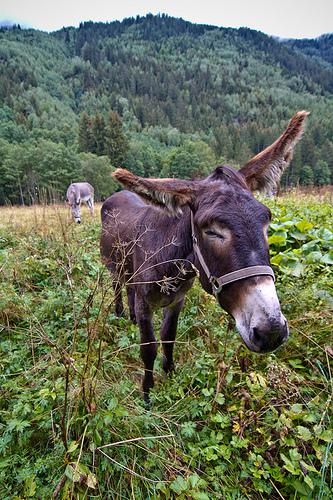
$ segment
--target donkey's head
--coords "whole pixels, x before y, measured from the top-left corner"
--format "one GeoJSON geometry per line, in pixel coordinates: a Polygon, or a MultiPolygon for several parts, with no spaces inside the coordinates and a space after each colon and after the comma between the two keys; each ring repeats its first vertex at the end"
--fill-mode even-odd
{"type": "Polygon", "coordinates": [[[67,201],[71,208],[72,214],[73,217],[76,223],[80,224],[81,222],[81,209],[80,204],[81,206],[80,194],[76,192],[77,191],[73,188],[74,189],[69,189],[67,193],[67,201]]]}
{"type": "Polygon", "coordinates": [[[295,145],[302,135],[307,112],[301,111],[292,118],[285,131],[274,143],[249,161],[238,171],[223,166],[219,167],[206,179],[199,181],[190,181],[171,179],[146,179],[140,178],[123,169],[118,169],[113,175],[129,189],[154,203],[165,207],[172,213],[181,216],[183,207],[188,206],[191,212],[194,261],[199,270],[201,284],[206,291],[215,294],[220,305],[234,317],[238,331],[249,349],[258,352],[268,352],[274,350],[288,338],[289,332],[287,322],[281,311],[274,284],[273,274],[269,266],[269,254],[267,233],[271,215],[269,209],[254,198],[252,191],[271,191],[276,188],[282,174],[292,158],[295,145]],[[237,279],[233,282],[229,274],[239,270],[237,279]],[[227,284],[221,285],[228,274],[227,284]]]}

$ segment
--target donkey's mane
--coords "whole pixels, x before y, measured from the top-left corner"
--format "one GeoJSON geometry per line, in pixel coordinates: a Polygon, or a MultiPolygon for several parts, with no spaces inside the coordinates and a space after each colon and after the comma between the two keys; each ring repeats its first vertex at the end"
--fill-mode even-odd
{"type": "Polygon", "coordinates": [[[241,174],[233,168],[229,166],[225,165],[218,165],[215,169],[206,179],[208,181],[223,181],[230,185],[235,183],[248,190],[248,187],[244,178],[242,174],[241,174]]]}

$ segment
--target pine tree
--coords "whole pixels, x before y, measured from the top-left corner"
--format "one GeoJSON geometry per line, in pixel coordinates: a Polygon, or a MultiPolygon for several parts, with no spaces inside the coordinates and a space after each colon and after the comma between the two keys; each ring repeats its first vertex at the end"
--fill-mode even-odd
{"type": "Polygon", "coordinates": [[[113,166],[120,166],[124,162],[128,148],[128,142],[126,137],[123,131],[122,122],[120,117],[117,112],[111,111],[109,114],[109,118],[108,125],[106,129],[106,153],[109,157],[113,166]]]}
{"type": "Polygon", "coordinates": [[[316,165],[315,169],[314,170],[314,181],[316,185],[321,186],[330,184],[331,176],[330,170],[328,165],[327,162],[323,161],[324,160],[319,160],[316,165]]]}
{"type": "Polygon", "coordinates": [[[98,114],[92,119],[92,133],[94,141],[94,146],[93,151],[97,156],[101,156],[105,155],[106,151],[106,131],[105,122],[103,116],[98,114]]]}
{"type": "Polygon", "coordinates": [[[78,142],[79,146],[79,152],[92,152],[94,145],[94,141],[91,126],[91,122],[90,118],[86,112],[84,112],[81,117],[79,124],[78,142]]]}
{"type": "Polygon", "coordinates": [[[304,165],[301,170],[300,175],[300,183],[301,185],[310,186],[314,184],[314,175],[312,167],[309,165],[304,165]]]}

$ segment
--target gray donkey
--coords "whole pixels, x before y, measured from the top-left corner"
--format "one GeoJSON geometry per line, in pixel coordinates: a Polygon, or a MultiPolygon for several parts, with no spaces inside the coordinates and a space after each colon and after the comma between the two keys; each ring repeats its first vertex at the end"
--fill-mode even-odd
{"type": "Polygon", "coordinates": [[[81,223],[81,208],[80,210],[81,201],[85,201],[92,215],[94,214],[94,188],[87,182],[79,182],[75,183],[72,183],[68,188],[66,197],[68,202],[71,207],[72,213],[74,219],[77,223],[81,223]]]}

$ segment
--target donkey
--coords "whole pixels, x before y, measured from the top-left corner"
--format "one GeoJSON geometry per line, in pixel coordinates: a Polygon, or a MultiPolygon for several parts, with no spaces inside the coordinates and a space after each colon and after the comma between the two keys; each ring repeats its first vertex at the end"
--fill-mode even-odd
{"type": "Polygon", "coordinates": [[[76,182],[78,183],[73,183],[68,187],[66,196],[68,202],[71,207],[73,217],[77,224],[81,224],[81,200],[86,202],[92,216],[93,216],[94,212],[94,188],[87,182],[76,182]]]}
{"type": "Polygon", "coordinates": [[[237,329],[246,346],[257,353],[266,353],[274,350],[286,341],[289,335],[288,323],[281,311],[274,284],[274,274],[270,266],[267,232],[271,217],[270,210],[253,197],[252,191],[270,192],[276,187],[284,170],[291,160],[295,145],[302,135],[308,112],[300,111],[293,116],[283,134],[271,145],[255,156],[238,171],[226,166],[218,166],[207,178],[200,180],[158,179],[141,178],[124,169],[117,169],[112,175],[129,190],[115,193],[104,202],[101,211],[102,220],[101,249],[102,260],[112,273],[117,315],[124,313],[120,289],[125,285],[127,289],[129,309],[132,320],[138,323],[141,336],[140,350],[145,370],[142,384],[145,402],[149,403],[149,391],[154,386],[153,367],[157,352],[157,343],[154,333],[152,319],[154,309],[164,307],[164,316],[161,332],[164,371],[168,373],[174,368],[173,353],[178,318],[183,305],[185,293],[191,288],[198,269],[200,283],[205,291],[215,296],[219,305],[235,319],[237,329]]]}

